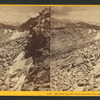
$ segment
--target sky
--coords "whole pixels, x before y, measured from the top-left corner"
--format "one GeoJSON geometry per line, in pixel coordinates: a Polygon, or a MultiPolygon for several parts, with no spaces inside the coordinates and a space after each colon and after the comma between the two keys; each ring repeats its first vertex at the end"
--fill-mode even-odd
{"type": "MultiPolygon", "coordinates": [[[[100,6],[54,6],[50,9],[52,9],[52,13],[51,13],[52,15],[50,16],[60,19],[64,19],[71,20],[80,21],[89,22],[93,23],[100,24],[100,6]]],[[[18,25],[23,23],[29,19],[30,17],[34,17],[37,16],[40,11],[46,7],[43,6],[0,6],[0,23],[3,23],[13,25],[18,25]]]]}
{"type": "Polygon", "coordinates": [[[29,19],[30,17],[34,17],[38,15],[41,10],[42,12],[42,9],[46,8],[43,6],[0,6],[0,23],[3,23],[11,25],[18,25],[23,23],[29,19]]]}
{"type": "Polygon", "coordinates": [[[54,17],[60,19],[64,19],[69,20],[80,21],[92,23],[100,24],[100,6],[68,6],[64,7],[66,6],[62,7],[63,6],[59,7],[60,6],[56,7],[52,7],[52,17],[54,17]]]}

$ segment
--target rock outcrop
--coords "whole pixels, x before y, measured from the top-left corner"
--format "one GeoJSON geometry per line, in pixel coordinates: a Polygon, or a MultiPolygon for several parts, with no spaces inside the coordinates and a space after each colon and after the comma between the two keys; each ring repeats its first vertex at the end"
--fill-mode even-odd
{"type": "MultiPolygon", "coordinates": [[[[42,10],[37,17],[33,18],[30,19],[19,27],[18,26],[15,30],[11,30],[9,33],[9,37],[7,33],[11,29],[7,29],[3,32],[7,35],[4,36],[3,42],[1,42],[0,49],[0,78],[0,90],[3,91],[22,91],[20,90],[27,91],[32,91],[36,90],[41,91],[50,90],[50,62],[49,64],[50,56],[50,33],[50,8],[44,8],[46,9],[42,10]]],[[[2,37],[1,39],[0,41],[2,41],[2,37]]]]}
{"type": "Polygon", "coordinates": [[[51,18],[50,12],[50,8],[46,8],[39,13],[39,17],[38,15],[34,20],[35,24],[31,26],[30,30],[30,34],[28,36],[28,43],[25,49],[26,50],[26,54],[25,56],[26,58],[31,57],[32,57],[34,66],[29,69],[29,72],[26,78],[27,80],[27,81],[24,86],[23,84],[23,89],[21,90],[28,90],[24,88],[31,85],[28,85],[33,83],[35,85],[33,90],[37,90],[35,91],[42,90],[40,91],[46,90],[46,91],[50,90],[50,19],[51,21],[50,16],[51,18]]]}
{"type": "Polygon", "coordinates": [[[1,80],[1,84],[0,88],[1,86],[0,90],[3,90],[1,91],[6,90],[10,90],[10,87],[9,89],[8,85],[10,81],[8,80],[11,74],[9,73],[10,71],[10,66],[14,64],[14,60],[20,53],[20,52],[24,51],[24,46],[26,45],[26,41],[27,41],[25,37],[23,38],[19,38],[15,40],[3,43],[1,47],[0,48],[0,74],[1,80]]]}
{"type": "Polygon", "coordinates": [[[14,27],[10,28],[8,26],[0,29],[0,91],[100,91],[100,26],[92,25],[85,23],[81,22],[77,23],[69,22],[71,21],[64,22],[64,20],[60,21],[59,20],[51,19],[51,8],[48,7],[41,11],[37,17],[31,18],[27,21],[18,27],[14,27]]]}

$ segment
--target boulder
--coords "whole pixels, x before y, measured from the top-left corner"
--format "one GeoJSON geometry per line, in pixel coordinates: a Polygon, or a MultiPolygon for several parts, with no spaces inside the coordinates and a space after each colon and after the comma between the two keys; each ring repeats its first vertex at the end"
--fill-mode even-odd
{"type": "Polygon", "coordinates": [[[4,81],[0,80],[0,86],[4,83],[2,82],[4,81]]]}

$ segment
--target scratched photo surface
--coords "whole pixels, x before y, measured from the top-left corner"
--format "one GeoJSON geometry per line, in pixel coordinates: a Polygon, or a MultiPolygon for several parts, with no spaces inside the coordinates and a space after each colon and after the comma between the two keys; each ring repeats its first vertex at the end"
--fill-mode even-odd
{"type": "Polygon", "coordinates": [[[50,11],[52,9],[48,6],[49,7],[41,6],[0,6],[0,91],[49,91],[50,89],[50,17],[51,15],[50,11]]]}
{"type": "Polygon", "coordinates": [[[55,6],[56,7],[53,6],[51,10],[51,28],[52,30],[50,46],[51,48],[51,55],[52,61],[51,59],[50,75],[51,91],[100,91],[100,7],[94,6],[59,6],[61,7],[55,6]]]}

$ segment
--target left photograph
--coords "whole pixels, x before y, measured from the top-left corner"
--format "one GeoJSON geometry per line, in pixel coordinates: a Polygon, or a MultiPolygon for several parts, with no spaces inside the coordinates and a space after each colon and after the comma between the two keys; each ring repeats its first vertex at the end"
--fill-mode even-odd
{"type": "Polygon", "coordinates": [[[51,13],[51,7],[47,6],[48,7],[42,6],[0,6],[0,91],[50,91],[50,31],[51,13]]]}

